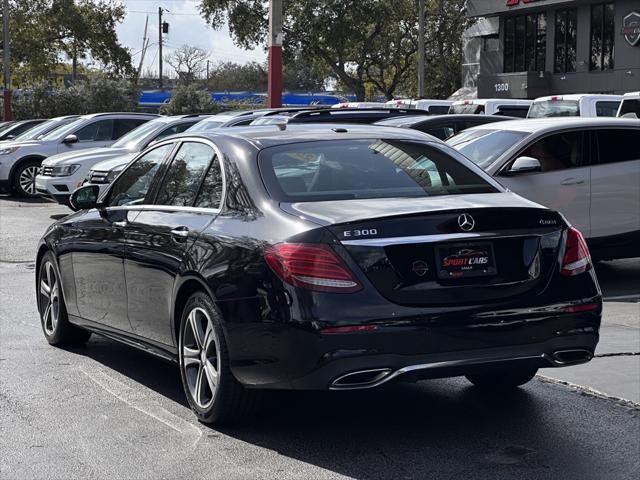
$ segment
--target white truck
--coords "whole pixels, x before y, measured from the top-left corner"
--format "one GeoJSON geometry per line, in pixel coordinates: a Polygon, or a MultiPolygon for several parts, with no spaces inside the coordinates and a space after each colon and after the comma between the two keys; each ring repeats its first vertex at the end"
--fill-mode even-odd
{"type": "Polygon", "coordinates": [[[571,94],[569,95],[558,95],[541,97],[534,100],[528,112],[527,118],[569,117],[616,117],[621,102],[623,98],[621,95],[595,94],[571,94]]]}
{"type": "Polygon", "coordinates": [[[449,100],[423,99],[395,99],[386,102],[386,106],[392,108],[398,108],[417,109],[429,112],[429,114],[435,115],[448,114],[453,101],[449,100]]]}
{"type": "Polygon", "coordinates": [[[640,91],[634,92],[626,93],[624,96],[617,113],[617,117],[620,117],[636,119],[640,119],[640,91]]]}
{"type": "Polygon", "coordinates": [[[500,115],[525,118],[532,102],[531,100],[513,99],[467,99],[453,102],[448,113],[457,114],[473,114],[500,115]]]}

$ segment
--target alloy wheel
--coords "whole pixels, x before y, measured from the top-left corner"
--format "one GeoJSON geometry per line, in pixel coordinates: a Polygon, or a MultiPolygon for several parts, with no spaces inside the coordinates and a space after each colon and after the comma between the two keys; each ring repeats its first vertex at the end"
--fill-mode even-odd
{"type": "Polygon", "coordinates": [[[213,402],[219,381],[219,344],[212,320],[207,312],[199,306],[191,310],[188,315],[183,336],[182,351],[184,374],[191,397],[198,407],[204,410],[208,409],[213,402]]]}
{"type": "Polygon", "coordinates": [[[29,166],[20,172],[19,181],[19,185],[21,190],[25,193],[31,195],[36,195],[36,185],[35,181],[39,170],[38,166],[32,165],[34,166],[29,166]]]}
{"type": "Polygon", "coordinates": [[[50,336],[54,333],[58,322],[60,309],[59,284],[53,264],[50,262],[46,262],[43,268],[43,272],[40,279],[40,309],[45,333],[50,336]]]}

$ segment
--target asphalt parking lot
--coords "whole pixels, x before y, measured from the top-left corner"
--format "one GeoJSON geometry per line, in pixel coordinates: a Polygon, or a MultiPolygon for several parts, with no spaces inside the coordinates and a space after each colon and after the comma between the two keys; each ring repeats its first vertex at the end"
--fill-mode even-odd
{"type": "Polygon", "coordinates": [[[424,381],[413,385],[401,384],[364,392],[282,393],[268,395],[266,411],[250,425],[212,429],[198,423],[190,412],[180,386],[177,367],[95,335],[84,348],[65,350],[48,346],[43,337],[34,301],[34,253],[37,240],[48,224],[68,212],[67,208],[42,202],[25,203],[0,196],[0,454],[0,479],[47,478],[225,478],[296,478],[581,479],[631,479],[640,473],[640,259],[601,263],[596,267],[607,301],[597,358],[585,366],[541,371],[543,376],[505,397],[478,392],[462,379],[424,381]]]}

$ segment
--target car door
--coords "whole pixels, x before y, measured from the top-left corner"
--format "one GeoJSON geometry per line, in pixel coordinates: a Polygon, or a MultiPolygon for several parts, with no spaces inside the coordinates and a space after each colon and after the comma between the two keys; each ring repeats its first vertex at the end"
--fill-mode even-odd
{"type": "Polygon", "coordinates": [[[77,150],[89,148],[104,147],[113,143],[114,123],[112,119],[94,120],[71,133],[77,137],[77,142],[71,143],[61,142],[58,146],[58,152],[61,153],[73,150],[77,150]]]}
{"type": "Polygon", "coordinates": [[[634,128],[620,129],[601,129],[593,132],[594,153],[592,157],[591,178],[591,237],[605,237],[630,233],[640,231],[640,147],[638,141],[640,137],[640,129],[634,128]]]}
{"type": "Polygon", "coordinates": [[[570,131],[548,135],[534,141],[512,158],[498,174],[498,180],[505,186],[526,198],[563,213],[570,222],[586,236],[590,237],[590,193],[591,189],[590,168],[586,157],[588,150],[585,146],[585,133],[581,131],[570,131]],[[517,158],[524,156],[536,158],[540,163],[542,171],[519,174],[511,174],[510,167],[517,158]]]}
{"type": "Polygon", "coordinates": [[[213,145],[205,141],[189,140],[179,144],[158,188],[153,205],[147,205],[128,227],[126,236],[125,259],[125,271],[128,299],[128,314],[135,334],[163,345],[170,345],[174,343],[171,325],[171,306],[176,278],[183,268],[182,264],[186,254],[200,233],[217,215],[222,194],[222,175],[218,156],[213,145]]]}
{"type": "Polygon", "coordinates": [[[78,310],[81,317],[119,331],[132,332],[127,310],[127,292],[125,286],[124,255],[124,240],[127,227],[139,214],[146,197],[165,157],[170,152],[170,146],[153,150],[138,158],[118,177],[105,197],[104,207],[84,213],[72,227],[75,233],[72,258],[78,310]]]}

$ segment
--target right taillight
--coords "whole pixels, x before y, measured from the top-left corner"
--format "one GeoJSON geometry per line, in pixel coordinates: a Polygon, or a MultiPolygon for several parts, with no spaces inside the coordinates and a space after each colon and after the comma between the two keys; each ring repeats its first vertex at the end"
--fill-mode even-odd
{"type": "Polygon", "coordinates": [[[592,268],[592,264],[590,254],[585,240],[583,236],[577,229],[570,227],[567,232],[565,251],[562,264],[561,274],[568,276],[574,276],[586,272],[592,268]]]}
{"type": "Polygon", "coordinates": [[[325,244],[283,243],[266,248],[264,255],[266,261],[276,274],[285,282],[298,287],[316,291],[340,293],[351,293],[362,289],[361,285],[350,270],[331,248],[325,244]]]}

